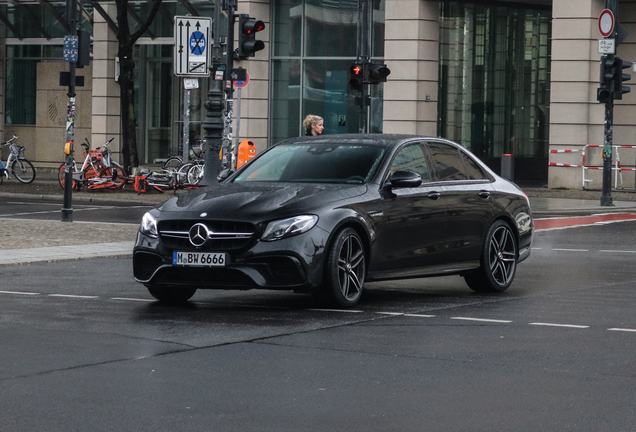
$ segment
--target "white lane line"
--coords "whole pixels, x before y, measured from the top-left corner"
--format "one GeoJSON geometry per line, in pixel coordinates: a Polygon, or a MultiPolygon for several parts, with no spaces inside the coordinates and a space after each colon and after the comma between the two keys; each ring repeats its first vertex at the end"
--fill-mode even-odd
{"type": "Polygon", "coordinates": [[[589,250],[585,249],[560,249],[554,248],[553,251],[561,251],[578,252],[589,252],[589,250]]]}
{"type": "Polygon", "coordinates": [[[311,311],[330,312],[353,313],[362,313],[365,311],[359,310],[350,310],[330,309],[322,309],[308,308],[310,309],[305,309],[311,311]]]}
{"type": "Polygon", "coordinates": [[[477,318],[463,317],[452,317],[449,319],[458,320],[474,321],[481,322],[504,323],[511,323],[514,321],[506,320],[486,319],[477,318]]]}
{"type": "Polygon", "coordinates": [[[0,294],[8,294],[27,295],[41,295],[41,293],[29,292],[23,292],[5,291],[0,291],[0,294]]]}
{"type": "Polygon", "coordinates": [[[143,302],[153,302],[157,300],[149,299],[145,299],[131,298],[127,298],[113,297],[115,298],[110,298],[110,300],[132,301],[143,302]]]}
{"type": "Polygon", "coordinates": [[[630,332],[636,332],[636,329],[618,328],[610,328],[609,331],[613,331],[630,332]]]}
{"type": "Polygon", "coordinates": [[[404,314],[404,316],[411,317],[418,317],[429,318],[436,317],[436,315],[432,315],[418,314],[404,314]]]}
{"type": "Polygon", "coordinates": [[[636,253],[636,251],[630,250],[599,250],[599,252],[612,253],[636,253]]]}
{"type": "Polygon", "coordinates": [[[542,250],[542,248],[532,247],[531,250],[542,250]]]}
{"type": "Polygon", "coordinates": [[[574,328],[583,329],[588,328],[591,326],[575,325],[564,324],[548,323],[529,323],[529,325],[544,326],[559,327],[570,328],[574,328]]]}
{"type": "Polygon", "coordinates": [[[75,295],[55,294],[50,294],[47,296],[52,297],[60,297],[69,298],[88,299],[97,299],[100,297],[96,296],[85,296],[75,295]]]}
{"type": "Polygon", "coordinates": [[[393,312],[376,312],[376,314],[386,315],[395,316],[403,316],[404,314],[405,313],[393,312]]]}

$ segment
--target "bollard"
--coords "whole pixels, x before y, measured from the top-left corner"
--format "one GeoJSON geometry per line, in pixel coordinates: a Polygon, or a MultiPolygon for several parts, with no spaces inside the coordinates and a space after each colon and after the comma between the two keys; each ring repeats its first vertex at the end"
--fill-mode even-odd
{"type": "Polygon", "coordinates": [[[511,154],[503,154],[501,160],[501,177],[514,182],[514,156],[511,154]]]}

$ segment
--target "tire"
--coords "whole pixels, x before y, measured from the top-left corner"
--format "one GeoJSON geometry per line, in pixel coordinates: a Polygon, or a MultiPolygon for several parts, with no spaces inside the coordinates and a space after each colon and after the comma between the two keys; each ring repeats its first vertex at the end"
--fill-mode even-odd
{"type": "Polygon", "coordinates": [[[191,185],[198,185],[202,179],[204,166],[200,164],[195,164],[188,170],[187,175],[187,183],[191,185]]]}
{"type": "Polygon", "coordinates": [[[153,297],[161,302],[168,304],[177,304],[186,302],[196,293],[197,289],[195,288],[183,287],[179,288],[169,287],[159,287],[155,285],[147,284],[146,287],[151,295],[153,297]]]}
{"type": "Polygon", "coordinates": [[[18,158],[12,162],[11,168],[14,177],[19,181],[24,184],[28,184],[34,181],[36,174],[35,169],[32,163],[26,159],[22,158],[18,158]]]}
{"type": "Polygon", "coordinates": [[[99,173],[107,167],[101,163],[99,163],[93,162],[92,167],[90,164],[85,168],[84,177],[88,183],[89,178],[90,179],[99,176],[99,173]]]}
{"type": "MultiPolygon", "coordinates": [[[[60,185],[64,190],[65,176],[65,168],[66,164],[62,163],[58,169],[58,180],[60,185]]],[[[76,180],[73,180],[72,185],[72,189],[76,188],[77,182],[76,180]]]]}
{"type": "Polygon", "coordinates": [[[364,245],[358,233],[353,228],[345,228],[337,234],[331,246],[326,260],[322,287],[315,297],[322,305],[332,305],[342,308],[351,308],[357,304],[362,294],[366,270],[366,253],[364,245]]]}
{"type": "Polygon", "coordinates": [[[108,187],[110,189],[119,189],[123,188],[126,182],[127,178],[122,168],[115,166],[110,166],[112,167],[107,167],[101,170],[98,175],[101,178],[108,178],[111,183],[108,187]]]}
{"type": "Polygon", "coordinates": [[[178,171],[181,166],[183,165],[183,161],[181,157],[177,156],[170,156],[162,165],[162,169],[173,171],[178,171]]]}
{"type": "Polygon", "coordinates": [[[471,289],[476,292],[504,292],[512,283],[516,272],[517,254],[517,242],[515,234],[508,224],[501,220],[494,223],[489,229],[482,252],[480,268],[464,276],[466,282],[471,289]]]}

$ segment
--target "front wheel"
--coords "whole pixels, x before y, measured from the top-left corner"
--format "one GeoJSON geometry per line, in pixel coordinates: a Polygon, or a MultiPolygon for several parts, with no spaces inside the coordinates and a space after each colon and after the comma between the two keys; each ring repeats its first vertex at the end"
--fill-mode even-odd
{"type": "Polygon", "coordinates": [[[127,178],[122,168],[112,165],[113,166],[103,168],[98,174],[98,177],[106,179],[111,183],[107,188],[114,189],[119,189],[123,188],[126,182],[127,178]]]}
{"type": "Polygon", "coordinates": [[[358,233],[353,228],[345,228],[337,234],[328,254],[325,266],[323,285],[315,297],[322,304],[333,304],[342,308],[350,308],[357,304],[362,294],[366,270],[366,264],[365,247],[358,233]]]}
{"type": "Polygon", "coordinates": [[[161,287],[150,284],[145,285],[152,297],[162,302],[169,304],[176,304],[186,302],[195,294],[197,290],[196,288],[182,287],[177,288],[173,287],[161,287]]]}
{"type": "Polygon", "coordinates": [[[516,236],[508,224],[503,221],[499,220],[492,225],[486,237],[486,241],[482,252],[480,268],[464,276],[466,282],[471,289],[476,292],[503,292],[511,285],[515,275],[517,258],[517,245],[516,236]]]}
{"type": "Polygon", "coordinates": [[[22,158],[19,158],[14,160],[11,166],[12,172],[15,178],[22,183],[27,184],[33,182],[36,174],[35,169],[32,163],[26,159],[22,158]]]}
{"type": "MultiPolygon", "coordinates": [[[[58,169],[58,180],[60,185],[64,190],[65,184],[65,170],[66,164],[62,163],[58,169]]],[[[76,188],[77,182],[78,181],[74,180],[73,179],[71,188],[74,189],[76,188]]],[[[72,168],[71,171],[72,173],[72,168]]]]}

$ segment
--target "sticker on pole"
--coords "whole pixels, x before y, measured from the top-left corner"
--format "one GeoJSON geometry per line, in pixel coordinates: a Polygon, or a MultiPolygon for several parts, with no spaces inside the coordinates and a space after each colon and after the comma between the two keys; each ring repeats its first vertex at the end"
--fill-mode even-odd
{"type": "Polygon", "coordinates": [[[599,24],[599,30],[602,36],[607,38],[613,33],[615,24],[615,20],[614,15],[610,9],[604,9],[601,13],[599,17],[598,26],[599,24]]]}

